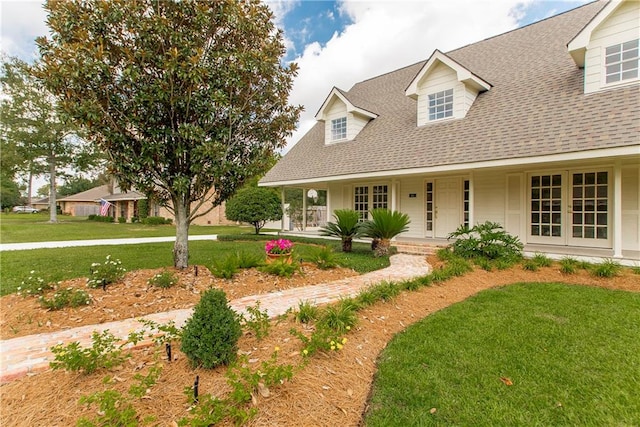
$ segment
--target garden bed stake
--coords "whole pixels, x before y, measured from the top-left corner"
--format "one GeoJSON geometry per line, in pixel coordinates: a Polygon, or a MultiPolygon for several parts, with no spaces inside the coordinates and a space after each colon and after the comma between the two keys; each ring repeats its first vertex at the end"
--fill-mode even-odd
{"type": "Polygon", "coordinates": [[[195,267],[195,277],[199,276],[198,275],[198,267],[197,265],[193,266],[195,267]]]}
{"type": "Polygon", "coordinates": [[[198,403],[199,399],[198,398],[199,377],[198,374],[195,379],[194,385],[193,390],[194,388],[194,402],[197,403],[198,403]]]}
{"type": "Polygon", "coordinates": [[[172,361],[171,348],[171,344],[166,342],[165,347],[169,363],[170,362],[172,361]]]}
{"type": "Polygon", "coordinates": [[[107,292],[106,291],[106,286],[107,284],[105,279],[102,279],[102,287],[103,291],[107,292]]]}

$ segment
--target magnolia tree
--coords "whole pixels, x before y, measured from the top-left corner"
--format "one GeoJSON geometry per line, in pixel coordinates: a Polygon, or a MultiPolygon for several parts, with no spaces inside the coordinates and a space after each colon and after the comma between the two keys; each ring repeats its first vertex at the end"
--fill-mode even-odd
{"type": "Polygon", "coordinates": [[[43,63],[39,75],[61,99],[61,106],[68,115],[86,128],[92,141],[108,154],[113,174],[124,190],[133,187],[164,203],[174,213],[176,228],[174,265],[183,269],[188,264],[188,232],[191,221],[231,197],[247,180],[266,171],[275,152],[286,144],[285,138],[294,130],[301,107],[288,105],[288,97],[296,71],[295,63],[285,67],[280,60],[285,51],[281,31],[275,29],[270,9],[258,0],[176,1],[147,0],[112,2],[98,0],[46,1],[50,37],[38,39],[43,63]]]}

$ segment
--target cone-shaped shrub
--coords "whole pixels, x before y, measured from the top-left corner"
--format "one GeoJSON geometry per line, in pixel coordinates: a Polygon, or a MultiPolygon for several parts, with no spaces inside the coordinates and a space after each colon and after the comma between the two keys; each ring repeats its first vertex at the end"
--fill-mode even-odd
{"type": "Polygon", "coordinates": [[[182,337],[181,349],[185,354],[193,367],[202,367],[211,369],[221,365],[225,365],[235,360],[237,349],[237,343],[242,333],[241,327],[238,316],[229,306],[224,292],[217,289],[210,289],[203,294],[199,303],[195,306],[193,314],[184,327],[182,337]]]}

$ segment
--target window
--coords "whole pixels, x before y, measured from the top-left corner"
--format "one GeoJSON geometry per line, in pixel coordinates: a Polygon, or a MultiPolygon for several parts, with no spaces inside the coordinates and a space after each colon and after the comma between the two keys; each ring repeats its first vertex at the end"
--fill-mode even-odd
{"type": "Polygon", "coordinates": [[[453,116],[453,89],[449,89],[447,90],[428,95],[429,103],[429,121],[437,120],[453,116]]]}
{"type": "Polygon", "coordinates": [[[635,40],[607,47],[605,60],[606,76],[606,84],[613,83],[625,80],[638,78],[639,60],[639,43],[640,39],[635,40]]]}
{"type": "Polygon", "coordinates": [[[530,232],[531,236],[562,237],[562,175],[558,174],[552,175],[535,175],[531,176],[530,197],[530,232]]]}
{"type": "Polygon", "coordinates": [[[354,210],[359,213],[360,219],[362,221],[368,220],[369,202],[369,186],[358,186],[354,188],[354,210]]]}
{"type": "Polygon", "coordinates": [[[434,199],[433,186],[433,182],[427,182],[426,185],[426,231],[430,234],[433,230],[434,208],[434,199]]]}
{"type": "Polygon", "coordinates": [[[469,228],[470,226],[470,184],[469,180],[464,180],[463,183],[463,224],[465,228],[469,228]]]}
{"type": "Polygon", "coordinates": [[[372,202],[372,208],[375,209],[380,208],[387,209],[388,205],[387,201],[388,199],[388,189],[387,185],[376,185],[378,186],[373,186],[372,193],[373,198],[372,202]]]}
{"type": "Polygon", "coordinates": [[[346,139],[347,135],[347,120],[345,116],[340,118],[331,120],[331,140],[333,141],[337,140],[346,139]]]}
{"type": "Polygon", "coordinates": [[[574,238],[601,239],[608,239],[608,173],[604,170],[603,172],[573,173],[572,184],[572,234],[574,238]]]}

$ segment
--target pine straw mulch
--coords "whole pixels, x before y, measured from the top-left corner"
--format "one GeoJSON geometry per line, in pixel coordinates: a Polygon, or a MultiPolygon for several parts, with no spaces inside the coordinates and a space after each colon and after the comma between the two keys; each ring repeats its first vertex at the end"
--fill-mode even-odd
{"type": "MultiPolygon", "coordinates": [[[[242,269],[231,279],[216,278],[205,266],[192,266],[185,270],[167,269],[175,274],[179,280],[177,285],[167,289],[158,288],[147,284],[149,279],[165,269],[158,269],[138,270],[127,273],[121,282],[107,286],[105,292],[101,289],[91,289],[86,286],[87,278],[79,278],[65,281],[56,286],[62,289],[71,287],[85,290],[92,296],[92,304],[84,307],[50,311],[42,308],[36,297],[23,297],[16,294],[12,294],[0,297],[0,339],[4,340],[32,334],[51,332],[62,329],[87,325],[98,324],[160,312],[193,307],[199,301],[201,292],[211,288],[218,288],[224,290],[229,300],[240,298],[245,296],[279,291],[291,288],[320,284],[357,275],[354,270],[343,268],[322,270],[310,263],[303,263],[299,272],[288,278],[263,273],[255,269],[242,269]]],[[[52,290],[44,294],[48,299],[56,291],[52,290]]]]}
{"type": "MultiPolygon", "coordinates": [[[[595,278],[582,271],[574,275],[562,275],[556,266],[542,269],[536,272],[525,271],[518,265],[510,270],[489,272],[478,269],[462,277],[413,292],[405,292],[389,303],[381,302],[359,312],[359,324],[348,335],[348,342],[340,352],[313,356],[309,364],[296,373],[291,381],[270,390],[269,396],[257,396],[258,415],[247,425],[252,426],[356,426],[360,424],[376,368],[376,359],[393,335],[433,312],[465,299],[481,290],[519,282],[559,282],[640,292],[640,278],[626,269],[623,275],[610,279],[595,278]]],[[[15,381],[0,387],[3,409],[0,418],[0,425],[23,426],[43,425],[54,426],[74,425],[78,418],[84,416],[92,418],[96,416],[95,406],[90,409],[78,403],[79,396],[106,389],[101,379],[108,374],[118,378],[110,386],[125,393],[129,386],[129,381],[136,372],[146,372],[147,367],[159,363],[163,366],[162,376],[145,398],[136,401],[135,406],[141,417],[155,415],[156,425],[170,426],[187,414],[188,404],[183,388],[192,384],[196,375],[200,375],[200,392],[222,397],[228,389],[225,382],[223,368],[210,371],[189,368],[185,356],[178,352],[176,360],[172,363],[154,358],[151,349],[136,351],[133,360],[114,372],[98,372],[89,376],[71,373],[49,371],[15,381]]],[[[289,316],[285,321],[272,322],[271,335],[260,342],[246,333],[239,342],[240,351],[247,354],[254,366],[269,358],[277,345],[279,349],[278,363],[300,363],[300,342],[290,336],[288,330],[292,327],[303,328],[289,316]]]]}

